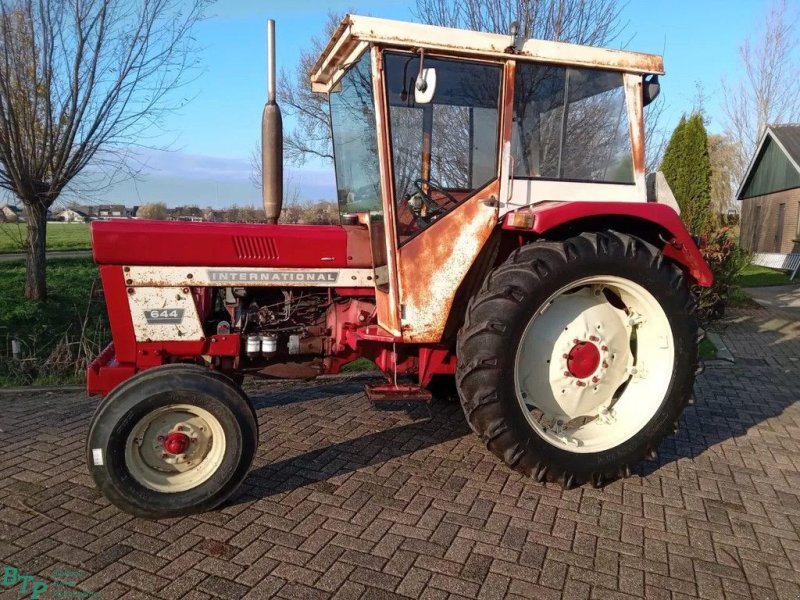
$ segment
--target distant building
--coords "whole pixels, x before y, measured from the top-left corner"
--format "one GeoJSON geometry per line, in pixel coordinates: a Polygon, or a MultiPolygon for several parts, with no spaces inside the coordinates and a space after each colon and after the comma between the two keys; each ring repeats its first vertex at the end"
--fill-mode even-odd
{"type": "Polygon", "coordinates": [[[99,204],[97,205],[74,205],[70,207],[78,212],[86,215],[90,220],[95,219],[130,218],[134,216],[138,206],[133,208],[129,208],[122,204],[99,204]]]}
{"type": "Polygon", "coordinates": [[[23,210],[16,206],[8,204],[0,205],[0,222],[21,222],[25,221],[25,215],[23,210]]]}
{"type": "Polygon", "coordinates": [[[70,223],[77,222],[85,223],[91,220],[89,215],[75,208],[67,208],[62,210],[55,215],[58,221],[70,223]]]}
{"type": "Polygon", "coordinates": [[[741,235],[742,245],[752,251],[787,254],[800,252],[800,124],[768,126],[760,142],[737,193],[737,199],[742,200],[741,221],[741,235]]]}
{"type": "Polygon", "coordinates": [[[102,219],[119,218],[127,218],[131,217],[129,209],[125,205],[117,204],[109,204],[105,205],[97,205],[97,216],[102,219]]]}

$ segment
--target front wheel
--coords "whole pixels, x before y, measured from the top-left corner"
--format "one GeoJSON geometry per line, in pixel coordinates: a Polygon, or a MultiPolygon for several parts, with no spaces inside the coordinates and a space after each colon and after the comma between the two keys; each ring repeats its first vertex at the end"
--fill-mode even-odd
{"type": "Polygon", "coordinates": [[[133,515],[154,519],[181,516],[212,509],[230,496],[245,477],[252,461],[258,438],[257,420],[248,399],[237,385],[224,376],[193,365],[170,365],[146,370],[124,382],[103,400],[95,413],[87,442],[87,457],[91,473],[99,489],[116,506],[133,515]]]}
{"type": "Polygon", "coordinates": [[[539,480],[559,481],[567,487],[590,481],[598,486],[622,474],[647,455],[653,455],[661,440],[672,431],[690,397],[698,360],[698,326],[694,314],[694,300],[684,282],[682,272],[651,245],[638,238],[613,232],[580,235],[562,242],[535,242],[514,252],[505,263],[492,272],[468,308],[465,324],[459,334],[457,381],[464,411],[473,429],[481,436],[490,450],[514,468],[539,480]]]}

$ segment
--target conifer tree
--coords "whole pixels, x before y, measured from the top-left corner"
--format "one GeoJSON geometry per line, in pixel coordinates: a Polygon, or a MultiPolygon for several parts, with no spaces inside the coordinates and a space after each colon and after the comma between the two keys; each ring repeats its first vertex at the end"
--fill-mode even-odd
{"type": "Polygon", "coordinates": [[[683,117],[674,131],[667,146],[662,164],[661,169],[680,207],[682,219],[692,233],[699,234],[706,234],[714,227],[710,203],[711,185],[711,168],[708,145],[708,136],[701,114],[695,113],[687,118],[683,117]]]}

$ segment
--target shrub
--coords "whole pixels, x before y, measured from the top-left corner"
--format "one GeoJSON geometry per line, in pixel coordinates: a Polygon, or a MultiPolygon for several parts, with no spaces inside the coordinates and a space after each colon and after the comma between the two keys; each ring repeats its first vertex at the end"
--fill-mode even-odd
{"type": "Polygon", "coordinates": [[[738,244],[738,239],[733,229],[726,227],[718,230],[706,236],[701,244],[701,253],[711,269],[714,277],[714,282],[710,288],[702,288],[698,296],[698,311],[701,318],[705,320],[710,320],[722,317],[729,300],[729,294],[734,287],[737,279],[745,267],[749,265],[751,258],[751,254],[738,244]]]}

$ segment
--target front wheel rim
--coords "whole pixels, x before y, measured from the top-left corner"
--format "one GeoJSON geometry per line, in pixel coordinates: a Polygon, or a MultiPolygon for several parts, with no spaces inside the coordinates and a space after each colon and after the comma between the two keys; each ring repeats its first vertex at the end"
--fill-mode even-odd
{"type": "Polygon", "coordinates": [[[517,398],[531,428],[543,439],[555,447],[574,453],[601,452],[618,446],[634,436],[657,414],[669,390],[675,360],[674,339],[666,313],[654,296],[641,285],[625,278],[604,275],[580,279],[562,288],[548,298],[531,318],[522,334],[515,359],[514,381],[517,398]]]}
{"type": "Polygon", "coordinates": [[[225,454],[226,440],[223,428],[219,420],[207,410],[193,405],[175,404],[158,408],[144,415],[136,424],[126,440],[125,453],[126,468],[138,483],[151,490],[163,493],[174,493],[186,491],[197,487],[214,475],[222,463],[225,454]]]}

